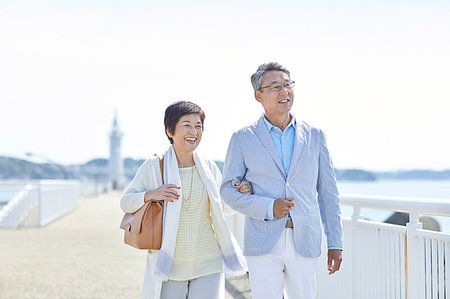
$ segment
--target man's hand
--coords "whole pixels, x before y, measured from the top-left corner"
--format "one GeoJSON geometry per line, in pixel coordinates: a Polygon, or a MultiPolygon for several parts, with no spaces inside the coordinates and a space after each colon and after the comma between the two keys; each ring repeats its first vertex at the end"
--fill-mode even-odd
{"type": "Polygon", "coordinates": [[[275,217],[282,218],[286,216],[294,205],[293,201],[295,197],[291,197],[289,198],[278,198],[274,201],[273,210],[273,214],[275,217]]]}
{"type": "Polygon", "coordinates": [[[342,260],[342,250],[338,249],[329,249],[328,252],[328,267],[329,275],[333,274],[334,273],[340,269],[340,267],[342,260]]]}

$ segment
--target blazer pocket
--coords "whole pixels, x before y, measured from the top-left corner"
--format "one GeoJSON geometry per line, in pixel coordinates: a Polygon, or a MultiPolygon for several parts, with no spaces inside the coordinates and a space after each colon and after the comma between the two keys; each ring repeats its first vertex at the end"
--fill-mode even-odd
{"type": "Polygon", "coordinates": [[[318,208],[314,208],[310,210],[309,214],[310,222],[309,220],[308,231],[308,246],[310,249],[317,250],[321,248],[321,244],[322,230],[320,221],[320,217],[318,208]]]}

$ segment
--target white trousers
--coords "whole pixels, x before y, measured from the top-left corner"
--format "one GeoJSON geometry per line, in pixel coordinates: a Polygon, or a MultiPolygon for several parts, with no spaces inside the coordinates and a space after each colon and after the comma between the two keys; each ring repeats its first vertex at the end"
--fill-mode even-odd
{"type": "Polygon", "coordinates": [[[314,299],[316,296],[316,270],[317,258],[312,258],[304,257],[298,253],[295,247],[293,239],[293,228],[285,228],[280,238],[270,253],[265,255],[255,256],[246,256],[248,267],[252,297],[256,299],[279,299],[283,298],[283,289],[284,291],[284,298],[289,299],[314,299]]]}
{"type": "Polygon", "coordinates": [[[180,281],[169,280],[162,283],[161,294],[161,299],[213,299],[223,298],[224,294],[224,277],[223,273],[216,273],[212,274],[203,276],[190,280],[180,281]]]}

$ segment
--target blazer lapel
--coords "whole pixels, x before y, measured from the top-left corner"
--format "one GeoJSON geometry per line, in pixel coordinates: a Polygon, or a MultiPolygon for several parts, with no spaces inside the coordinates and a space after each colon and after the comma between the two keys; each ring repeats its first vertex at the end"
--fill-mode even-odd
{"type": "Polygon", "coordinates": [[[295,140],[293,152],[291,160],[290,170],[289,171],[288,176],[290,176],[295,170],[306,145],[306,136],[305,131],[303,125],[303,123],[297,120],[296,128],[295,133],[295,140]]]}
{"type": "Polygon", "coordinates": [[[271,136],[264,122],[263,117],[265,116],[261,116],[261,117],[257,123],[255,129],[256,136],[259,138],[264,147],[270,155],[283,174],[284,174],[284,169],[281,161],[279,157],[271,136]]]}

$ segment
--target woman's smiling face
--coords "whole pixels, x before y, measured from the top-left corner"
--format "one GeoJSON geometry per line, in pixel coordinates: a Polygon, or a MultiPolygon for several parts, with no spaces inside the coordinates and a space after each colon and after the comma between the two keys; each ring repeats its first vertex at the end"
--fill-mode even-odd
{"type": "Polygon", "coordinates": [[[173,146],[176,152],[181,153],[187,153],[192,152],[196,149],[200,142],[202,137],[203,126],[201,120],[200,115],[197,113],[183,115],[178,121],[175,127],[174,133],[172,134],[167,130],[167,135],[173,139],[173,146]]]}

